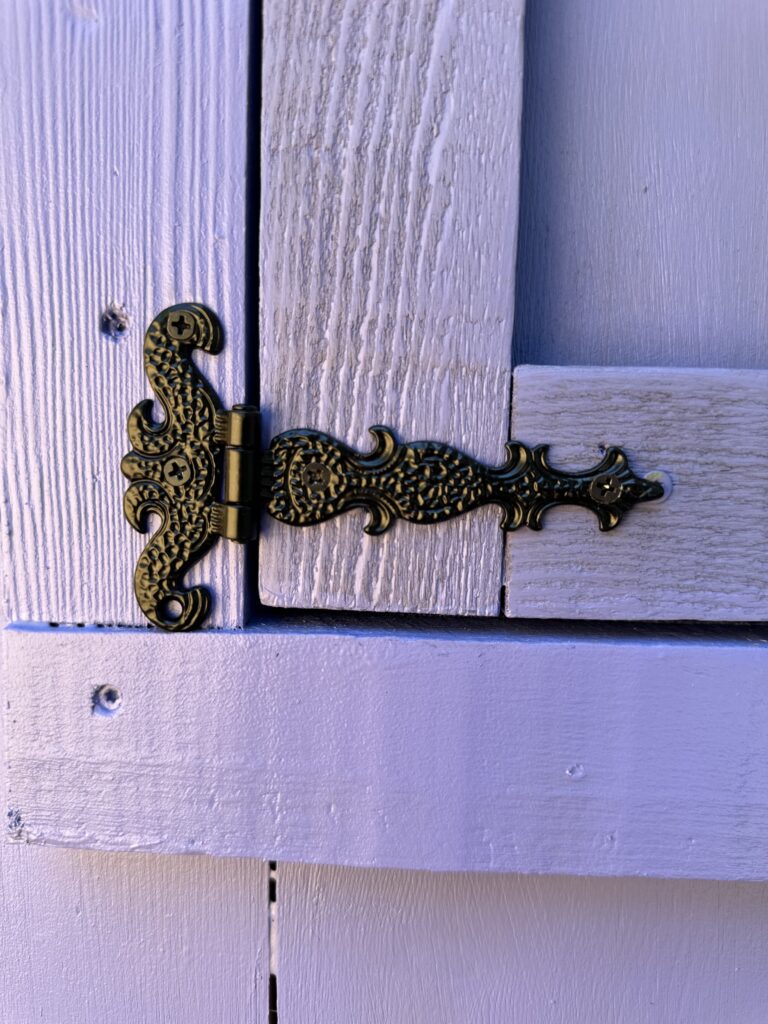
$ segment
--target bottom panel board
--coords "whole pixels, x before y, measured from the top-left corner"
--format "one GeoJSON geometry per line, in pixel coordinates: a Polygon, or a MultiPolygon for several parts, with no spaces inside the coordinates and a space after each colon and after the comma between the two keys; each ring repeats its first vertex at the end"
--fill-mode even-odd
{"type": "Polygon", "coordinates": [[[207,853],[322,863],[454,870],[753,879],[768,879],[768,654],[764,643],[608,637],[577,638],[527,634],[501,622],[497,630],[428,630],[280,626],[233,633],[161,635],[156,631],[14,628],[3,631],[7,680],[8,828],[13,839],[99,849],[207,853]],[[103,686],[113,691],[114,708],[98,703],[103,686]]]}
{"type": "Polygon", "coordinates": [[[499,875],[454,875],[281,865],[278,870],[278,1007],[280,1024],[674,1024],[764,1024],[768,1002],[768,884],[645,879],[601,879],[499,875]]]}
{"type": "Polygon", "coordinates": [[[5,846],[0,847],[0,1020],[5,1024],[248,1024],[267,1021],[269,960],[268,919],[268,866],[259,861],[194,857],[112,854],[5,846]]]}

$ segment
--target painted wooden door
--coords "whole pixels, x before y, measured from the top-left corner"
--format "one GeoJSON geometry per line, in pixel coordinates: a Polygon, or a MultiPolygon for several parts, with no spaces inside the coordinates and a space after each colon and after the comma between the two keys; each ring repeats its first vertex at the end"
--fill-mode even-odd
{"type": "Polygon", "coordinates": [[[526,89],[522,89],[523,5],[266,3],[263,8],[261,273],[261,395],[270,431],[306,423],[363,445],[368,424],[383,419],[407,436],[440,436],[494,462],[507,435],[513,363],[596,364],[605,370],[521,369],[513,389],[512,431],[557,441],[564,460],[584,458],[587,446],[617,440],[675,474],[675,497],[655,520],[641,509],[606,549],[587,518],[557,519],[540,537],[502,538],[492,509],[426,534],[405,527],[374,544],[354,515],[305,534],[267,528],[261,540],[259,592],[267,605],[483,616],[489,621],[257,615],[246,630],[243,551],[220,545],[198,573],[217,593],[211,632],[167,638],[140,626],[129,583],[140,545],[119,518],[125,411],[145,392],[139,357],[141,330],[161,306],[196,297],[221,312],[229,346],[204,368],[228,404],[246,392],[246,217],[249,10],[240,0],[218,6],[187,3],[7,6],[4,59],[6,137],[14,143],[3,173],[5,310],[4,568],[7,845],[2,852],[3,1021],[267,1021],[271,973],[281,1021],[761,1021],[765,1007],[765,728],[763,633],[758,629],[503,623],[499,613],[545,618],[763,620],[763,447],[761,162],[763,11],[758,3],[697,5],[529,4],[526,89]],[[739,480],[739,533],[724,533],[717,510],[732,498],[734,466],[739,480]],[[522,192],[518,208],[519,119],[524,108],[522,192]],[[276,891],[270,899],[268,860],[278,858],[276,891]],[[103,685],[120,697],[104,707],[103,685]]]}

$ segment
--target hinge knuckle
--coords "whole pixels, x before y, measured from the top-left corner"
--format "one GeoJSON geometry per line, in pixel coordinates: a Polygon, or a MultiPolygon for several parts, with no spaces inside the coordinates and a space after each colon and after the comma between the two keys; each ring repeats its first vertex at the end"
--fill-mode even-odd
{"type": "Polygon", "coordinates": [[[224,452],[223,475],[223,496],[225,504],[247,504],[255,500],[257,496],[256,484],[258,479],[257,452],[253,449],[225,447],[224,452]]]}
{"type": "Polygon", "coordinates": [[[233,406],[230,411],[220,410],[216,418],[216,439],[227,446],[257,450],[260,444],[260,411],[256,406],[238,405],[233,406]]]}
{"type": "Polygon", "coordinates": [[[216,425],[221,432],[223,444],[222,493],[223,501],[214,505],[211,517],[211,526],[214,531],[225,538],[241,542],[249,541],[255,537],[258,525],[258,516],[257,512],[259,471],[258,458],[260,439],[260,415],[257,407],[237,405],[221,417],[221,423],[216,425]]]}
{"type": "Polygon", "coordinates": [[[241,543],[245,543],[255,538],[257,534],[259,514],[257,508],[252,505],[242,505],[227,503],[214,503],[211,510],[210,522],[212,531],[225,539],[241,543]]]}

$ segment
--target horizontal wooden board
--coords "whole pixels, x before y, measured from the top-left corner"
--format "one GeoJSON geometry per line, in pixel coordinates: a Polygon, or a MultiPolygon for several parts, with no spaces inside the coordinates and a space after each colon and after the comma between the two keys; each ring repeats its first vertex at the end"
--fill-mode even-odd
{"type": "Polygon", "coordinates": [[[608,445],[623,446],[639,474],[658,469],[667,472],[673,487],[668,499],[635,507],[615,530],[600,534],[593,514],[581,508],[555,508],[545,515],[544,529],[538,533],[523,529],[507,537],[505,574],[508,616],[554,618],[761,621],[768,619],[768,563],[762,555],[768,548],[768,372],[736,370],[548,367],[526,366],[514,371],[512,435],[529,444],[550,443],[552,463],[574,469],[595,465],[608,445]]]}
{"type": "Polygon", "coordinates": [[[277,624],[248,631],[182,635],[95,629],[10,628],[4,631],[7,683],[9,821],[18,840],[102,849],[249,855],[270,859],[433,869],[768,879],[768,681],[764,640],[557,635],[501,623],[491,632],[452,626],[425,630],[277,624]],[[121,691],[122,705],[114,716],[94,713],[93,695],[105,683],[121,691]]]}
{"type": "MultiPolygon", "coordinates": [[[[0,169],[1,270],[4,335],[0,368],[4,390],[2,492],[5,613],[10,620],[136,624],[144,620],[131,589],[135,563],[146,539],[133,531],[123,517],[120,460],[127,447],[126,419],[131,408],[150,393],[142,367],[142,335],[156,313],[174,302],[198,300],[217,310],[227,328],[224,354],[198,360],[226,404],[244,400],[244,269],[248,1],[234,0],[225,4],[149,3],[50,4],[38,1],[4,4],[0,20],[4,40],[3,75],[8,97],[0,114],[5,150],[0,169]]],[[[235,545],[218,545],[192,578],[211,583],[216,597],[211,624],[236,625],[243,623],[243,550],[235,545]]]]}
{"type": "Polygon", "coordinates": [[[278,1007],[280,1024],[337,1024],[342,1021],[370,1024],[599,1024],[757,1024],[764,1019],[768,993],[768,885],[684,880],[582,878],[438,874],[280,864],[278,883],[279,924],[278,1007]]]}
{"type": "MultiPolygon", "coordinates": [[[[500,459],[508,422],[518,205],[519,136],[522,98],[522,0],[496,0],[459,6],[439,1],[298,0],[264,5],[261,255],[261,398],[265,427],[272,433],[295,427],[319,428],[366,452],[373,446],[367,428],[386,423],[404,440],[431,439],[455,443],[478,457],[500,459]]],[[[260,539],[260,596],[270,606],[498,615],[503,542],[492,513],[487,510],[432,530],[403,522],[383,538],[363,535],[364,513],[357,511],[307,531],[267,521],[260,539]]]]}

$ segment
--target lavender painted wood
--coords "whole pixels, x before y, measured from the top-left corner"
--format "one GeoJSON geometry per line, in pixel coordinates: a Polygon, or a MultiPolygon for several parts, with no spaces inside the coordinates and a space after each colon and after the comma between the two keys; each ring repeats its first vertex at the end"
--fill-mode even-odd
{"type": "MultiPolygon", "coordinates": [[[[254,860],[115,854],[9,843],[21,826],[14,810],[8,815],[5,755],[0,760],[0,790],[3,794],[3,836],[0,845],[0,1020],[5,1024],[38,1024],[41,1020],[62,1024],[176,1024],[211,1024],[218,1021],[241,1024],[267,1020],[269,959],[267,864],[254,860]]],[[[25,679],[23,686],[44,700],[43,689],[56,689],[55,678],[25,679]]],[[[11,675],[4,659],[0,673],[0,707],[6,709],[6,684],[11,675]]],[[[4,750],[4,714],[0,718],[0,750],[4,750]]],[[[68,670],[73,676],[79,669],[73,662],[68,670]]]]}
{"type": "MultiPolygon", "coordinates": [[[[638,5],[574,4],[573,10],[539,3],[528,13],[534,24],[550,26],[544,46],[547,78],[559,86],[564,122],[573,121],[574,133],[560,143],[549,133],[548,167],[536,155],[528,181],[540,182],[537,202],[524,204],[523,252],[534,233],[541,240],[530,272],[523,266],[521,295],[535,292],[516,345],[532,359],[591,362],[726,363],[729,365],[761,365],[765,291],[761,276],[762,15],[758,4],[638,5]],[[598,115],[568,73],[605,75],[589,93],[598,115]],[[643,171],[648,160],[652,178],[642,199],[627,171],[643,171]],[[703,96],[709,105],[696,110],[695,98],[703,96]],[[695,78],[686,72],[692,62],[698,69],[695,78]]],[[[454,659],[459,679],[446,687],[438,670],[455,650],[427,637],[429,648],[419,653],[416,694],[407,692],[413,662],[404,654],[371,686],[376,659],[350,661],[349,672],[363,668],[354,686],[332,691],[325,715],[319,685],[306,686],[308,667],[325,679],[350,652],[330,652],[324,639],[290,659],[286,677],[272,669],[284,651],[257,661],[258,686],[236,688],[230,717],[223,722],[215,705],[207,723],[188,709],[201,692],[219,692],[233,667],[249,685],[253,674],[233,653],[209,658],[197,647],[197,660],[182,659],[156,722],[145,709],[139,723],[147,732],[144,748],[122,737],[107,768],[117,803],[102,797],[100,812],[126,839],[130,786],[139,800],[142,784],[160,792],[163,769],[177,794],[177,809],[200,788],[190,757],[207,726],[218,733],[231,779],[252,762],[254,751],[243,741],[238,756],[226,739],[243,740],[261,701],[275,730],[274,706],[289,695],[295,715],[304,699],[293,678],[311,693],[299,742],[320,750],[330,715],[336,775],[322,775],[314,795],[330,781],[346,795],[341,804],[318,805],[304,817],[304,841],[315,838],[323,810],[343,840],[353,825],[374,850],[371,794],[363,794],[362,810],[344,817],[354,793],[342,770],[350,746],[364,767],[380,765],[393,750],[430,767],[439,753],[454,758],[453,776],[437,763],[439,780],[461,782],[458,768],[466,762],[472,770],[465,790],[456,789],[467,807],[472,785],[511,763],[493,727],[484,729],[474,702],[456,697],[476,681],[498,697],[495,670],[520,698],[522,726],[536,729],[540,746],[521,744],[521,756],[539,751],[529,766],[520,760],[522,782],[546,781],[533,787],[534,807],[555,817],[565,807],[569,825],[593,826],[596,843],[605,835],[599,812],[568,809],[572,793],[584,793],[584,803],[609,798],[606,814],[620,822],[617,843],[634,820],[644,795],[662,820],[658,839],[645,808],[649,862],[658,865],[659,851],[676,853],[678,870],[684,838],[696,841],[686,852],[701,874],[710,864],[725,863],[730,877],[750,877],[756,861],[765,861],[763,794],[766,792],[758,648],[735,644],[730,649],[715,645],[693,645],[686,668],[674,643],[593,646],[588,672],[582,654],[574,654],[574,673],[559,672],[557,665],[543,657],[536,678],[539,692],[521,686],[516,673],[524,673],[532,655],[497,660],[473,637],[474,655],[454,659]],[[134,763],[191,724],[186,743],[172,747],[173,765],[134,763]],[[563,777],[547,774],[547,757],[586,750],[581,761],[568,759],[570,789],[563,800],[563,777]],[[490,731],[500,751],[497,767],[472,760],[472,745],[490,731]],[[389,700],[393,693],[406,712],[421,701],[414,734],[389,700]],[[635,665],[627,670],[618,650],[632,663],[652,650],[650,686],[635,665]],[[691,823],[690,836],[675,835],[666,815],[691,823]],[[550,702],[537,718],[534,702],[551,688],[550,702]],[[604,718],[594,693],[594,679],[603,686],[604,718]],[[568,710],[577,720],[571,732],[562,717],[568,710]]],[[[761,1021],[765,1005],[765,887],[688,882],[437,876],[282,868],[281,1012],[283,1020],[761,1021]]],[[[137,1018],[208,1022],[265,1018],[262,929],[266,916],[248,904],[254,889],[263,892],[263,868],[240,861],[87,854],[27,846],[0,849],[0,959],[13,968],[0,987],[0,1019],[22,1024],[46,1017],[62,1023],[112,1020],[132,1024],[137,1018]]],[[[148,224],[101,198],[105,189],[99,178],[102,154],[121,149],[116,127],[133,123],[127,114],[102,113],[114,89],[115,102],[135,112],[140,131],[128,136],[144,161],[142,178],[162,191],[173,176],[152,166],[143,138],[154,138],[154,152],[165,152],[146,118],[144,85],[166,72],[185,118],[186,79],[177,79],[169,61],[152,60],[153,77],[142,76],[141,93],[128,54],[142,57],[169,17],[165,5],[152,8],[152,35],[145,39],[130,31],[104,46],[111,6],[94,11],[81,4],[66,15],[38,7],[24,29],[7,33],[14,96],[22,75],[21,99],[43,138],[47,111],[55,108],[62,126],[61,145],[47,146],[52,168],[76,162],[66,112],[81,80],[90,74],[91,162],[77,171],[93,185],[95,213],[74,203],[58,241],[46,247],[34,241],[62,194],[71,195],[65,175],[62,190],[40,191],[43,199],[27,218],[35,258],[27,258],[18,240],[13,241],[27,279],[61,257],[70,225],[106,210],[106,225],[144,239],[148,224]],[[55,107],[54,80],[46,80],[51,98],[34,103],[25,77],[41,70],[17,67],[16,50],[56,26],[70,28],[45,49],[45,69],[64,67],[64,55],[74,61],[67,102],[55,107]],[[91,50],[74,48],[90,37],[91,50]]],[[[88,754],[77,717],[88,703],[77,686],[128,674],[137,648],[108,646],[92,666],[92,651],[83,648],[51,658],[40,652],[22,663],[39,675],[23,676],[15,666],[11,682],[22,701],[36,700],[35,714],[48,714],[42,737],[28,730],[26,749],[41,755],[29,782],[33,797],[60,766],[62,749],[80,773],[68,797],[70,810],[84,797],[79,788],[88,754]],[[55,716],[64,701],[65,740],[55,743],[55,716]],[[44,738],[53,753],[48,760],[40,744],[44,738]]],[[[48,594],[60,595],[56,619],[107,618],[97,613],[105,591],[113,587],[123,608],[130,574],[85,551],[82,564],[63,563],[61,549],[41,553],[33,567],[40,583],[18,556],[6,577],[9,593],[38,586],[37,603],[6,599],[5,610],[28,616],[55,606],[48,594]],[[67,583],[67,576],[98,565],[100,575],[87,577],[87,598],[67,583]]],[[[282,793],[290,793],[292,766],[305,764],[294,749],[269,747],[280,764],[270,778],[289,779],[265,797],[273,802],[266,820],[276,831],[283,821],[282,793]]],[[[20,430],[11,420],[16,456],[32,468],[32,509],[24,511],[39,526],[35,506],[56,466],[18,453],[20,430]]],[[[102,222],[76,236],[83,277],[98,277],[102,222]]],[[[47,331],[59,347],[52,354],[25,341],[30,366],[41,360],[54,381],[63,361],[60,333],[47,331]]],[[[78,441],[80,419],[99,400],[95,385],[85,400],[55,409],[78,441]]],[[[149,672],[153,650],[140,655],[141,697],[146,708],[157,698],[159,675],[149,672]]],[[[188,167],[176,200],[185,215],[173,222],[177,231],[198,232],[186,213],[192,171],[188,167]]],[[[110,365],[97,355],[100,342],[78,355],[115,391],[110,365]]],[[[27,441],[47,457],[37,408],[25,427],[27,441]]],[[[303,841],[295,805],[288,805],[286,850],[303,841]]],[[[198,18],[217,17],[200,6],[186,5],[183,32],[197,33],[198,18]]],[[[374,779],[373,785],[399,784],[419,814],[425,810],[397,774],[374,779]]],[[[173,126],[178,119],[171,100],[158,100],[157,118],[173,126]]],[[[172,272],[184,275],[183,261],[192,258],[187,237],[172,272]]],[[[9,109],[5,137],[12,138],[23,115],[9,109]]],[[[517,738],[518,719],[502,701],[509,736],[517,738]]],[[[218,255],[231,251],[200,216],[218,255]]],[[[17,387],[13,358],[5,356],[7,387],[17,387]]],[[[66,843],[88,842],[94,833],[70,831],[66,843]]],[[[627,830],[630,854],[643,845],[638,831],[627,830]]],[[[181,820],[159,807],[178,839],[181,820]]],[[[105,542],[106,557],[117,563],[121,546],[105,542]]],[[[161,277],[155,251],[145,276],[161,277]]],[[[404,811],[392,810],[395,828],[404,832],[404,811]]],[[[110,449],[123,420],[108,423],[110,449]]],[[[89,375],[72,376],[76,399],[89,375]]],[[[219,767],[212,746],[203,747],[210,767],[219,767]]],[[[100,301],[79,317],[89,321],[101,311],[100,301]]],[[[69,318],[61,285],[52,292],[69,318]]],[[[99,508],[86,496],[77,499],[89,513],[99,508]]],[[[115,15],[135,25],[141,11],[115,15]]],[[[157,670],[167,668],[175,649],[169,647],[157,670]]],[[[47,527],[69,511],[55,506],[47,527]]],[[[98,464],[111,474],[115,468],[111,455],[98,464]]],[[[280,736],[253,732],[267,746],[280,736]]],[[[216,175],[234,167],[222,156],[216,175]]],[[[242,74],[225,62],[221,75],[242,74]]],[[[34,147],[36,135],[26,131],[26,145],[34,147]]],[[[28,281],[14,279],[14,296],[28,281]]],[[[133,188],[142,203],[148,190],[133,188]]],[[[455,423],[448,439],[460,441],[455,423]]],[[[435,584],[422,579],[423,595],[435,584]]]]}
{"type": "Polygon", "coordinates": [[[268,1008],[268,914],[267,865],[251,860],[96,853],[4,845],[0,845],[0,1017],[5,1024],[105,1024],[194,1024],[267,1022],[268,1008]]]}
{"type": "Polygon", "coordinates": [[[768,372],[629,368],[564,368],[531,366],[516,369],[511,430],[517,439],[531,443],[552,440],[551,462],[575,469],[599,461],[602,446],[614,444],[624,447],[639,473],[660,469],[672,476],[673,494],[664,502],[635,507],[616,530],[602,535],[591,512],[578,509],[551,509],[541,532],[522,531],[508,537],[506,549],[507,615],[550,618],[766,621],[768,617],[768,569],[761,553],[768,550],[768,401],[768,372]]]}
{"type": "MultiPolygon", "coordinates": [[[[264,6],[261,266],[261,400],[268,432],[303,426],[326,430],[364,451],[371,448],[368,426],[386,422],[406,440],[432,438],[453,442],[480,458],[501,458],[508,416],[518,201],[517,197],[522,74],[522,0],[456,5],[448,0],[388,3],[368,0],[274,0],[264,6]]],[[[381,539],[363,536],[361,511],[303,532],[268,521],[260,542],[260,594],[267,605],[497,615],[502,545],[494,514],[486,510],[433,532],[405,523],[381,539]]]]}
{"type": "Polygon", "coordinates": [[[514,348],[516,363],[698,366],[768,369],[768,292],[764,282],[768,259],[768,207],[765,202],[765,169],[768,159],[765,108],[768,74],[765,53],[768,36],[768,5],[755,0],[645,0],[639,3],[592,0],[570,3],[540,1],[527,6],[520,239],[514,348]]]}
{"type": "Polygon", "coordinates": [[[741,879],[768,878],[768,708],[764,640],[720,641],[536,635],[501,623],[496,632],[277,627],[243,632],[161,636],[154,632],[29,628],[7,629],[9,805],[21,840],[97,849],[191,852],[370,866],[605,875],[643,875],[741,879]],[[122,708],[113,718],[92,713],[93,691],[106,682],[122,691],[122,708]]]}
{"type": "Polygon", "coordinates": [[[486,1024],[673,1024],[759,1024],[768,1001],[768,885],[679,880],[615,879],[437,874],[286,865],[279,867],[278,1007],[280,1024],[336,1024],[340,1021],[373,1024],[463,1024],[470,1021],[486,1024]]]}
{"type": "MultiPolygon", "coordinates": [[[[97,4],[14,3],[1,5],[4,150],[0,173],[2,305],[6,327],[0,369],[3,403],[2,560],[0,621],[7,616],[66,621],[140,622],[131,591],[133,567],[142,542],[122,520],[119,457],[126,447],[125,422],[128,410],[148,392],[141,365],[142,329],[162,306],[185,297],[206,301],[221,313],[229,329],[226,354],[205,362],[205,371],[227,401],[243,397],[242,336],[247,2],[236,0],[223,8],[186,2],[123,4],[106,0],[97,4]],[[102,314],[113,302],[125,307],[130,324],[116,311],[114,337],[100,332],[102,314]]],[[[99,854],[2,843],[0,851],[0,1020],[12,1024],[52,1021],[56,1024],[147,1024],[267,1021],[267,866],[256,861],[99,854]]],[[[238,624],[242,613],[242,553],[230,545],[210,556],[199,577],[215,582],[219,598],[213,622],[238,624]]],[[[5,836],[18,834],[18,819],[2,800],[5,836]]],[[[0,673],[0,704],[5,712],[7,671],[0,673]]],[[[26,689],[57,684],[26,679],[26,689]]],[[[0,764],[0,788],[6,793],[6,777],[0,764]]]]}
{"type": "MultiPolygon", "coordinates": [[[[145,539],[132,531],[123,518],[120,455],[127,450],[126,420],[129,410],[149,392],[142,368],[142,334],[156,312],[177,300],[199,300],[217,309],[229,332],[224,354],[198,360],[225,402],[243,401],[243,327],[248,1],[238,0],[222,5],[186,2],[50,4],[37,0],[2,4],[2,80],[8,101],[2,105],[2,133],[7,148],[0,169],[0,208],[5,340],[0,366],[6,398],[2,504],[6,615],[10,619],[74,622],[142,623],[132,590],[133,569],[145,539]],[[113,336],[101,330],[102,316],[112,302],[123,306],[131,323],[112,315],[113,336]]],[[[216,603],[211,624],[235,625],[243,621],[243,551],[235,545],[219,545],[194,576],[215,585],[216,603]]]]}

